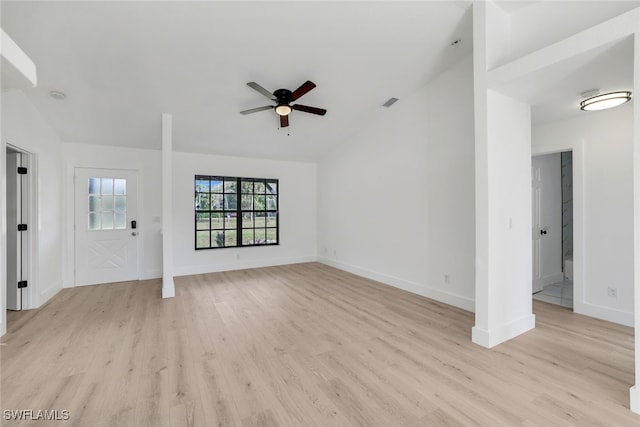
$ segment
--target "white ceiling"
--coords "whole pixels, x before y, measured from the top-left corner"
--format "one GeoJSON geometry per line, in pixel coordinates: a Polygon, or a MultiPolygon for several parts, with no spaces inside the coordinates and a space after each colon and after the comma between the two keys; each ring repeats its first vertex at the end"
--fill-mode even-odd
{"type": "MultiPolygon", "coordinates": [[[[184,2],[76,2],[2,2],[2,27],[37,64],[39,86],[25,91],[64,141],[160,149],[160,113],[174,114],[174,146],[175,150],[291,160],[312,161],[362,128],[389,97],[401,98],[397,105],[438,74],[472,53],[472,25],[470,1],[376,2],[184,2]],[[325,117],[294,111],[290,116],[290,128],[278,129],[278,116],[270,110],[244,116],[238,111],[271,104],[268,99],[245,85],[254,80],[272,92],[279,88],[294,89],[309,78],[318,86],[296,102],[328,109],[325,117]],[[68,97],[63,101],[54,100],[47,94],[52,90],[64,91],[68,97]],[[463,41],[454,47],[450,44],[459,38],[463,41]]],[[[532,105],[532,121],[538,123],[584,114],[577,107],[582,91],[598,88],[603,91],[633,88],[633,43],[629,38],[563,61],[498,89],[532,105]]],[[[538,1],[502,1],[497,3],[508,13],[526,15],[538,1]]]]}
{"type": "Polygon", "coordinates": [[[634,53],[633,38],[630,36],[617,41],[566,59],[499,88],[501,92],[528,103],[532,105],[532,123],[541,123],[569,118],[580,115],[591,114],[599,114],[595,112],[585,112],[579,109],[580,102],[583,98],[582,93],[590,90],[597,89],[602,93],[610,92],[618,90],[633,90],[633,63],[634,53]]]}
{"type": "Polygon", "coordinates": [[[64,141],[160,149],[160,114],[171,113],[174,118],[174,144],[175,150],[295,160],[312,160],[357,131],[389,97],[406,98],[444,69],[472,53],[470,2],[43,2],[2,2],[2,27],[38,66],[39,87],[25,91],[64,141]],[[245,85],[254,80],[271,91],[281,88],[293,90],[309,78],[318,86],[296,102],[328,109],[324,117],[293,111],[288,129],[279,130],[276,112],[266,111],[244,116],[238,111],[270,104],[269,100],[245,85]],[[53,100],[48,94],[53,89],[67,94],[65,101],[53,100]],[[450,46],[455,39],[463,39],[457,47],[450,46]]]}

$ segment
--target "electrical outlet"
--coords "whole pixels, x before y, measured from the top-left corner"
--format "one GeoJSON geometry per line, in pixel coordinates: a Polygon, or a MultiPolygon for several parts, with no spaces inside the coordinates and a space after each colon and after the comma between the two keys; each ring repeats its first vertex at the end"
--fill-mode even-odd
{"type": "Polygon", "coordinates": [[[449,284],[450,282],[450,275],[448,274],[444,274],[444,282],[445,284],[449,284]]]}
{"type": "Polygon", "coordinates": [[[612,287],[608,287],[608,296],[613,298],[617,298],[617,288],[612,287]]]}

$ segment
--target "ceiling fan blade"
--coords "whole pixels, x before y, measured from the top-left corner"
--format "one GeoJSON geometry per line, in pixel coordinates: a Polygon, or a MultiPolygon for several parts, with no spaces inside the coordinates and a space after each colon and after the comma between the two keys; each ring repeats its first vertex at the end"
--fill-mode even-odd
{"type": "Polygon", "coordinates": [[[247,85],[265,96],[272,100],[276,100],[276,97],[270,92],[255,82],[248,82],[247,85]]]}
{"type": "Polygon", "coordinates": [[[310,81],[307,81],[304,83],[294,91],[292,93],[291,101],[294,101],[301,97],[311,90],[316,87],[316,84],[310,81]]]}
{"type": "Polygon", "coordinates": [[[297,104],[295,104],[291,106],[292,109],[305,112],[323,116],[326,114],[327,110],[325,109],[314,107],[303,105],[297,104]]]}
{"type": "Polygon", "coordinates": [[[259,107],[247,110],[242,111],[239,113],[245,115],[249,114],[274,108],[274,106],[262,106],[264,107],[259,107]]]}
{"type": "Polygon", "coordinates": [[[289,125],[288,115],[282,115],[284,116],[280,116],[280,126],[281,128],[288,127],[289,125]]]}

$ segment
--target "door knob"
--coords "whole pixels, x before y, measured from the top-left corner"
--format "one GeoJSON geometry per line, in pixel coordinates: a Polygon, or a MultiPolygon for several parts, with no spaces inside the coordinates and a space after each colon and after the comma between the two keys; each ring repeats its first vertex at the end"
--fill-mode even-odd
{"type": "Polygon", "coordinates": [[[541,229],[540,232],[541,235],[545,235],[547,234],[547,230],[545,229],[541,229]]]}

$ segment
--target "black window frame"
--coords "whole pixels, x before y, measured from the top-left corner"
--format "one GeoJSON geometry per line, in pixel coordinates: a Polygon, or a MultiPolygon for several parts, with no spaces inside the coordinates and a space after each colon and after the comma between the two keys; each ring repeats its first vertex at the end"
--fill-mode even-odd
{"type": "Polygon", "coordinates": [[[254,178],[213,175],[203,175],[197,174],[194,178],[194,250],[201,250],[246,247],[275,246],[280,245],[280,237],[279,232],[280,226],[279,203],[280,188],[278,179],[270,178],[254,178]],[[243,231],[253,230],[253,238],[250,244],[243,243],[243,231]],[[199,235],[204,236],[207,231],[210,239],[208,246],[199,246],[199,235]],[[235,245],[226,245],[227,235],[232,236],[226,232],[235,232],[235,245]],[[209,224],[208,228],[201,228],[199,221],[203,216],[208,218],[209,224]],[[236,220],[235,227],[227,228],[226,220],[234,216],[236,220]],[[264,197],[263,204],[264,209],[255,209],[259,197],[264,197]],[[268,242],[269,230],[275,230],[275,242],[268,242]],[[264,239],[256,239],[256,230],[264,230],[264,239]],[[247,202],[250,202],[251,208],[243,208],[244,197],[248,197],[247,202]],[[227,190],[227,183],[235,185],[235,192],[227,190]],[[244,192],[247,188],[242,185],[251,182],[251,192],[244,192]],[[222,224],[213,224],[214,216],[222,220],[222,224]],[[257,226],[257,218],[263,218],[263,226],[257,226]],[[219,247],[217,239],[222,235],[223,245],[219,247]],[[213,182],[221,182],[221,187],[213,188],[213,182]],[[261,192],[255,192],[261,184],[265,189],[261,192]],[[246,222],[249,218],[252,223],[251,227],[246,226],[246,222]],[[269,225],[269,221],[275,219],[275,226],[269,225]],[[274,185],[275,183],[275,192],[267,190],[274,185]],[[231,196],[235,196],[235,207],[233,207],[233,200],[231,196]],[[217,202],[217,206],[212,206],[214,198],[217,202]],[[275,197],[275,209],[272,205],[275,197]]]}

